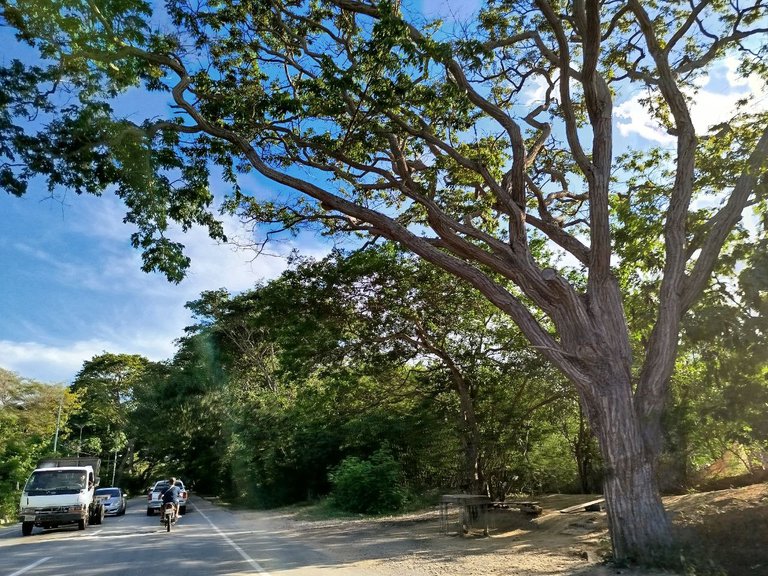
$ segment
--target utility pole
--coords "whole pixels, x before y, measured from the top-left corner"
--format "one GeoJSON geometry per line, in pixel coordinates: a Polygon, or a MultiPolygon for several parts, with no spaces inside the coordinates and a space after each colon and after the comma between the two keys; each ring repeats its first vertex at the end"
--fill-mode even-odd
{"type": "Polygon", "coordinates": [[[83,429],[86,424],[78,424],[79,430],[79,434],[78,451],[77,456],[80,457],[82,446],[82,437],[83,429]]]}
{"type": "Polygon", "coordinates": [[[57,417],[56,426],[54,445],[53,451],[55,456],[57,453],[57,448],[59,432],[61,412],[62,412],[62,407],[64,396],[64,391],[63,389],[59,404],[57,417]]]}

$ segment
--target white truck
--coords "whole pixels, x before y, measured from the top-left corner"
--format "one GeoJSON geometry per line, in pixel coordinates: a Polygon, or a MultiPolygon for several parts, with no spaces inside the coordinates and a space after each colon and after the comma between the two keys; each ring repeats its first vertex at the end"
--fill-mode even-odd
{"type": "Polygon", "coordinates": [[[71,458],[52,458],[41,460],[26,482],[21,496],[19,518],[22,524],[22,534],[26,536],[31,535],[34,525],[46,529],[76,523],[79,530],[84,530],[89,523],[101,524],[104,517],[104,510],[101,500],[93,495],[99,483],[100,458],[73,457],[71,458]]]}

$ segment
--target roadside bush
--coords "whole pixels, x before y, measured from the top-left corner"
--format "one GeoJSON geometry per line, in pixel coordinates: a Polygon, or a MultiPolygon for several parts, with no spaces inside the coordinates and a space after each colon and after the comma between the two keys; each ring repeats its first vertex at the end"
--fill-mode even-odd
{"type": "Polygon", "coordinates": [[[400,465],[387,449],[380,449],[367,460],[356,457],[346,457],[330,475],[330,481],[332,485],[331,497],[335,508],[349,512],[372,514],[378,514],[397,511],[405,505],[406,492],[402,485],[400,465]]]}

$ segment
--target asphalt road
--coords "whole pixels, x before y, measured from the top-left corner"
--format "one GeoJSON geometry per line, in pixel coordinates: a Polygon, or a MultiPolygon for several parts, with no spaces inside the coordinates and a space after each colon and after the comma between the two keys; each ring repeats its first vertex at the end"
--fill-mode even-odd
{"type": "Polygon", "coordinates": [[[132,499],[124,516],[106,517],[102,525],[89,526],[82,532],[73,527],[50,530],[35,528],[31,536],[22,537],[20,524],[0,529],[0,576],[19,576],[26,574],[41,576],[75,575],[80,576],[203,576],[223,575],[232,576],[258,574],[269,576],[291,574],[291,576],[323,574],[327,571],[335,574],[346,573],[348,567],[337,566],[321,551],[314,550],[306,544],[257,525],[241,523],[236,514],[193,496],[188,505],[187,512],[167,534],[157,515],[148,518],[143,499],[132,499]]]}

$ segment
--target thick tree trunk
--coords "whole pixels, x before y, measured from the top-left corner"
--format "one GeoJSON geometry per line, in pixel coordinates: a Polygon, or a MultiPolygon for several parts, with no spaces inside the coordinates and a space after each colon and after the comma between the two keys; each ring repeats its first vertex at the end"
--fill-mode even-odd
{"type": "Polygon", "coordinates": [[[448,367],[451,373],[452,386],[459,398],[460,414],[459,426],[462,445],[464,454],[462,488],[471,494],[480,494],[487,491],[484,474],[481,468],[480,455],[480,435],[474,405],[474,401],[470,383],[466,381],[460,369],[447,355],[438,353],[448,367]]]}
{"type": "Polygon", "coordinates": [[[480,494],[487,491],[483,476],[480,470],[479,457],[479,448],[476,436],[471,430],[465,430],[463,434],[464,460],[464,470],[463,487],[471,494],[480,494]]]}
{"type": "Polygon", "coordinates": [[[472,399],[466,386],[462,384],[456,387],[459,393],[461,410],[461,436],[464,452],[464,473],[463,484],[469,494],[480,494],[486,491],[484,477],[480,463],[480,447],[479,432],[472,399]]]}
{"type": "MultiPolygon", "coordinates": [[[[604,491],[611,535],[614,558],[620,561],[636,562],[647,565],[664,564],[671,560],[670,553],[673,543],[670,524],[662,503],[655,472],[654,451],[647,450],[634,407],[630,382],[613,382],[596,386],[596,394],[589,401],[590,419],[599,439],[604,466],[604,491]]],[[[614,370],[613,378],[620,377],[614,370]]]]}

